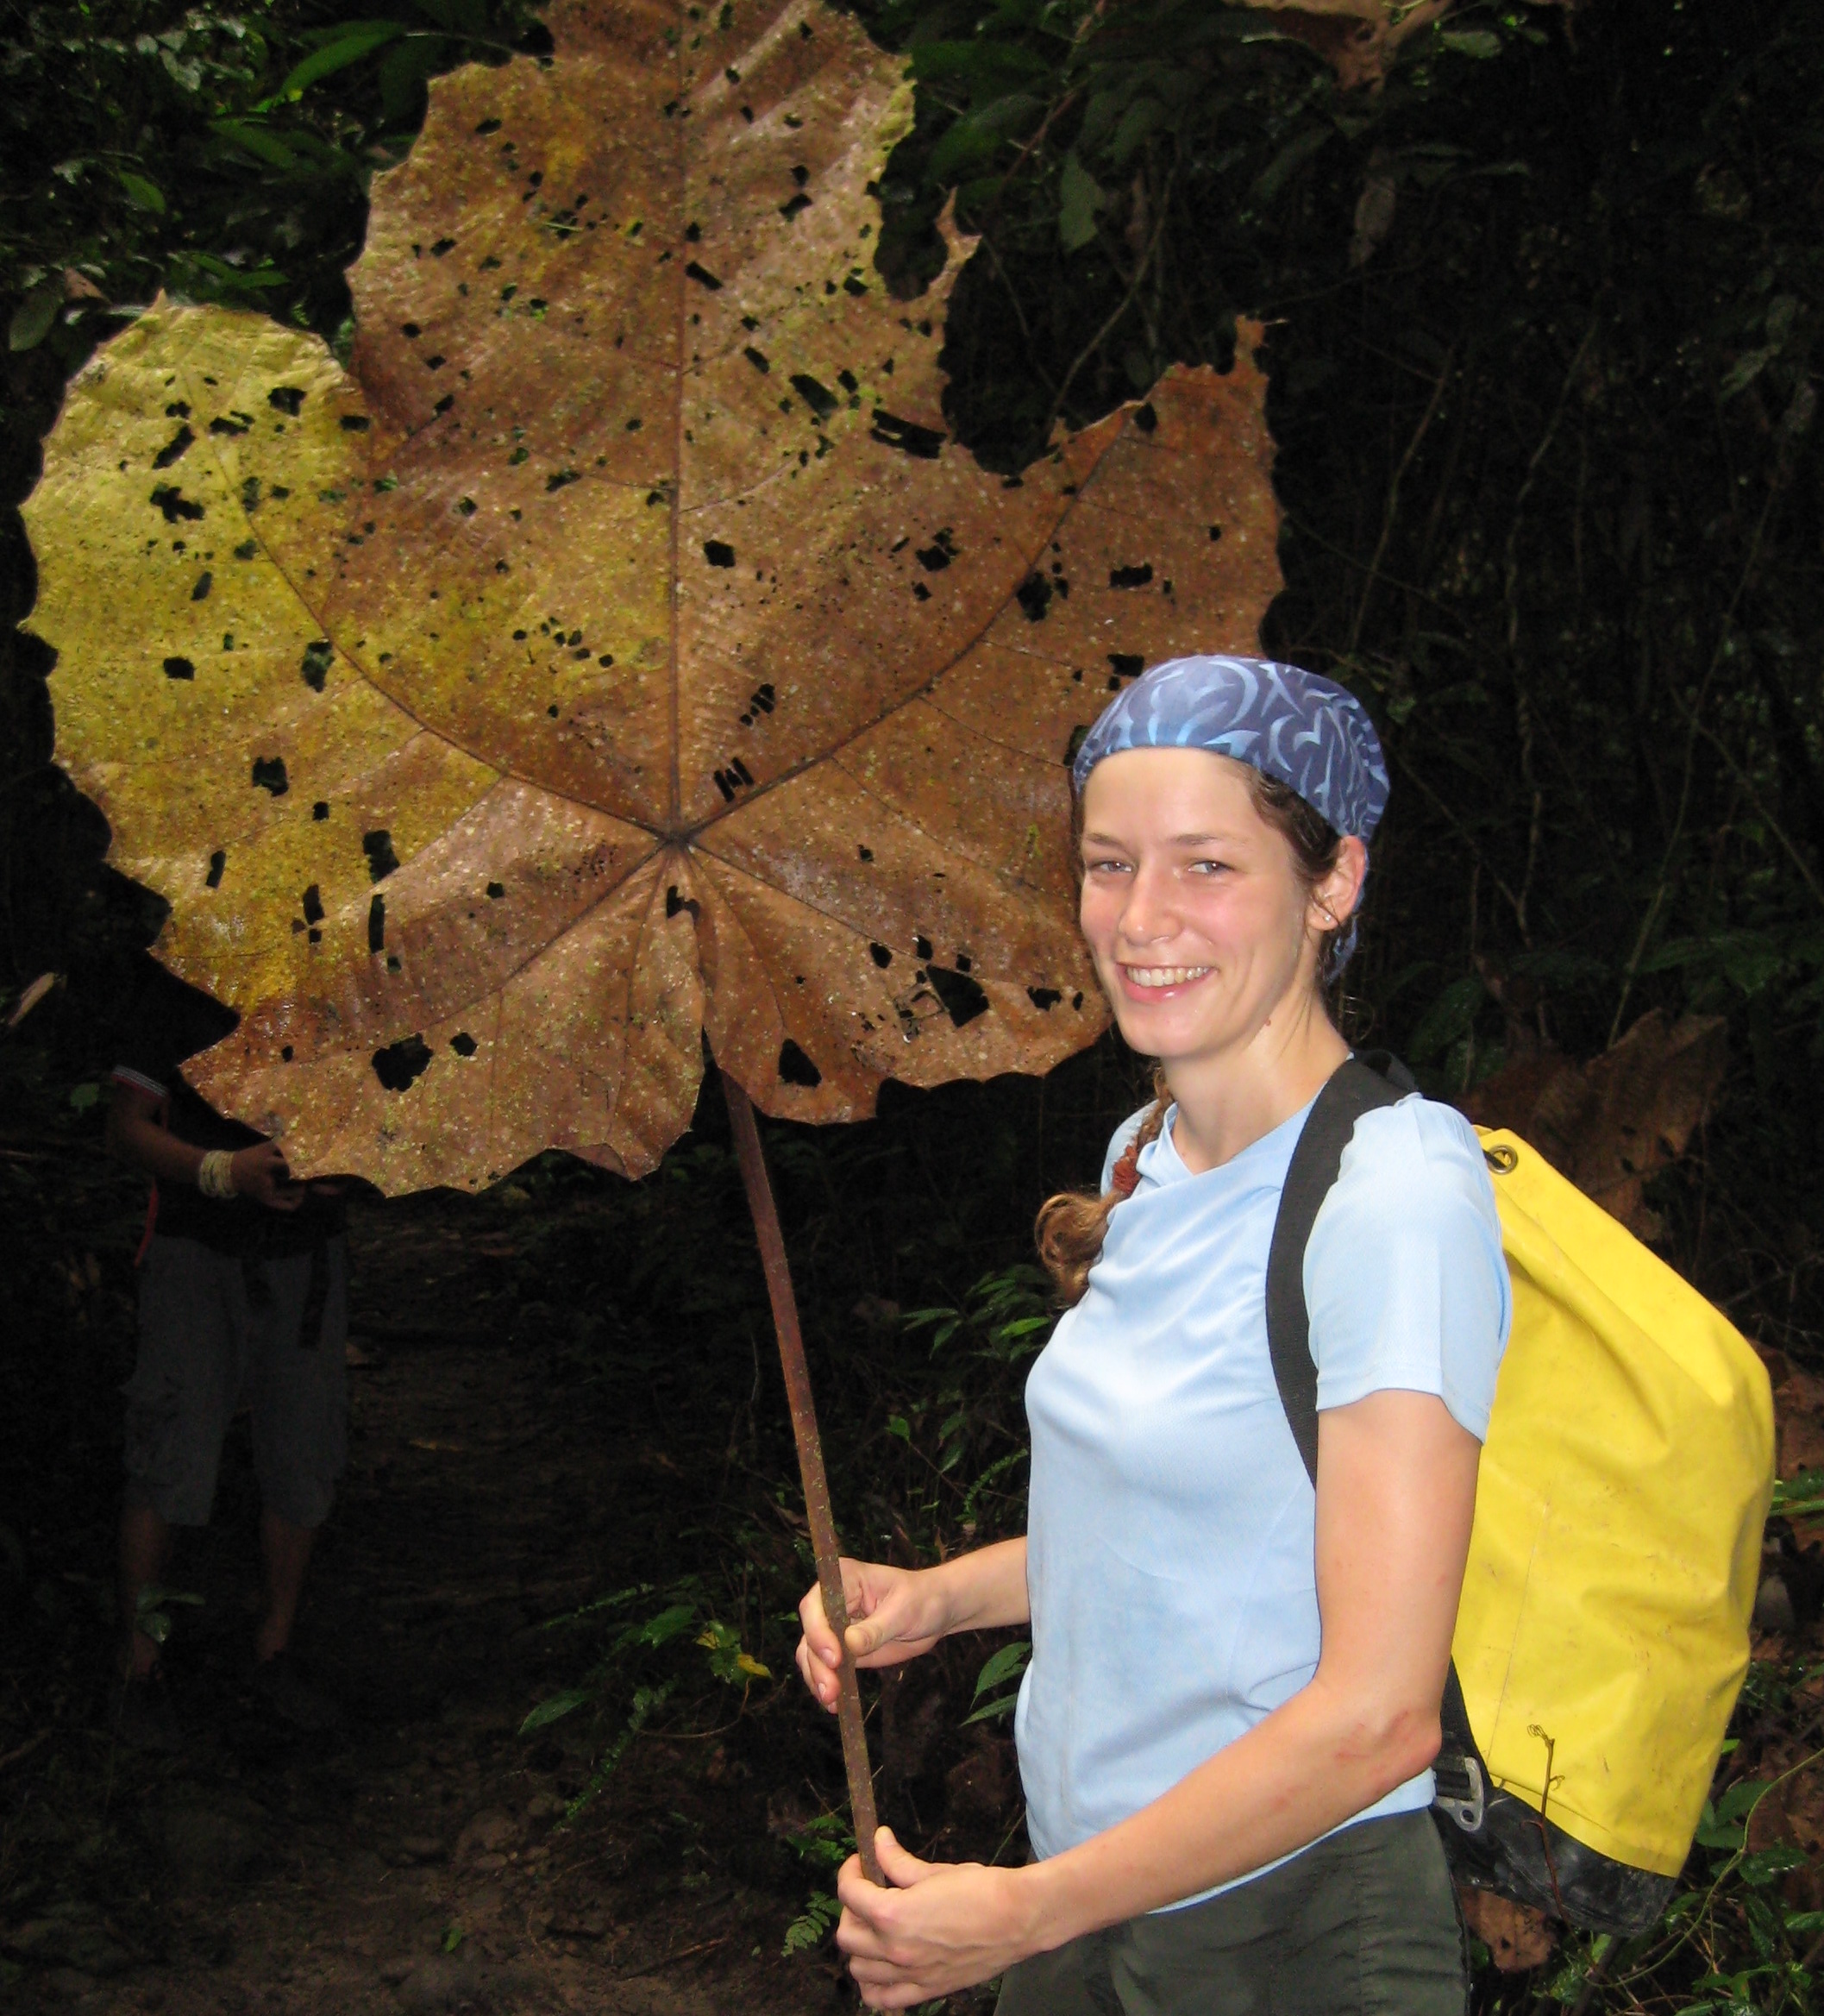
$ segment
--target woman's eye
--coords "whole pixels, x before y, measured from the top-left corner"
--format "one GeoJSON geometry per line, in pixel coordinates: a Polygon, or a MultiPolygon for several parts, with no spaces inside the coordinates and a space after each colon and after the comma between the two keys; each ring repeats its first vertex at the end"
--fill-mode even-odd
{"type": "Polygon", "coordinates": [[[1221,861],[1205,859],[1193,862],[1190,865],[1192,872],[1205,875],[1210,875],[1226,870],[1228,864],[1221,861]]]}
{"type": "Polygon", "coordinates": [[[1086,864],[1086,871],[1092,874],[1124,873],[1127,871],[1127,863],[1116,859],[1092,859],[1086,864]]]}

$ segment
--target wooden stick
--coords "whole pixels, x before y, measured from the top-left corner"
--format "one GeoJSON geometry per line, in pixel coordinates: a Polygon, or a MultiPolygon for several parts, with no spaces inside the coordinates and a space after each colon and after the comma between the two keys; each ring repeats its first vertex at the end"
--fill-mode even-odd
{"type": "Polygon", "coordinates": [[[846,1653],[847,1611],[841,1578],[838,1548],[808,1371],[783,1239],[753,1108],[743,1087],[725,1071],[721,1073],[740,1168],[755,1228],[776,1329],[825,1617],[845,1653],[838,1672],[838,1718],[857,1847],[865,1876],[875,1885],[885,1885],[874,1846],[877,1817],[856,1670],[846,1653]]]}

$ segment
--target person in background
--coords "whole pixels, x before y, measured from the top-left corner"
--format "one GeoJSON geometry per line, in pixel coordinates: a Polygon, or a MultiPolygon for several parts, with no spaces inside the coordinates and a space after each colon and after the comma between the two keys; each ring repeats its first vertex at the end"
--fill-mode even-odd
{"type": "Polygon", "coordinates": [[[123,1637],[120,1731],[147,1747],[171,1747],[178,1738],[157,1638],[145,1628],[169,1559],[174,1529],[209,1523],[225,1432],[243,1404],[250,1409],[254,1469],[260,1494],[264,1604],[253,1648],[254,1686],[277,1715],[299,1728],[323,1730],[340,1719],[335,1703],[302,1679],[291,1650],[293,1628],[317,1534],[328,1515],[345,1460],[347,1275],[343,1204],[334,1185],[294,1183],[279,1145],[217,1114],[185,1082],[178,1064],[198,1047],[175,985],[151,981],[140,991],[112,1071],[106,1140],[111,1153],[151,1178],[154,1185],[139,1261],[139,1342],[135,1372],[125,1390],[125,1489],[119,1536],[119,1604],[123,1637]]]}

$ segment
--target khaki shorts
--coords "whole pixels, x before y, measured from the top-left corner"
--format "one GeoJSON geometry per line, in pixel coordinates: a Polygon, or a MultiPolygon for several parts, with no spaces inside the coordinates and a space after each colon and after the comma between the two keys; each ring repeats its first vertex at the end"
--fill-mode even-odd
{"type": "Polygon", "coordinates": [[[1465,2016],[1468,1986],[1463,1931],[1441,1843],[1428,1811],[1361,1822],[1331,1836],[1269,1873],[1199,1904],[1131,1919],[1018,1964],[1006,1976],[996,2016],[1465,2016]]]}
{"type": "Polygon", "coordinates": [[[135,1373],[126,1386],[125,1460],[128,1504],[153,1510],[174,1526],[204,1526],[210,1519],[224,1436],[241,1404],[250,1407],[254,1467],[265,1508],[294,1525],[315,1528],[327,1517],[346,1459],[347,1265],[344,1240],[333,1237],[313,1253],[245,1261],[188,1239],[154,1236],[141,1268],[139,1346],[135,1373]]]}

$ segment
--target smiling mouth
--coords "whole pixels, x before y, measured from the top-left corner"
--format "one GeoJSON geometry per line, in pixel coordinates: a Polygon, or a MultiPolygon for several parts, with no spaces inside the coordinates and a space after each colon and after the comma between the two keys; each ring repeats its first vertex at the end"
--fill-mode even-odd
{"type": "Polygon", "coordinates": [[[1149,989],[1160,989],[1185,984],[1202,978],[1213,970],[1207,966],[1182,967],[1147,967],[1124,965],[1120,970],[1131,985],[1149,989]]]}

